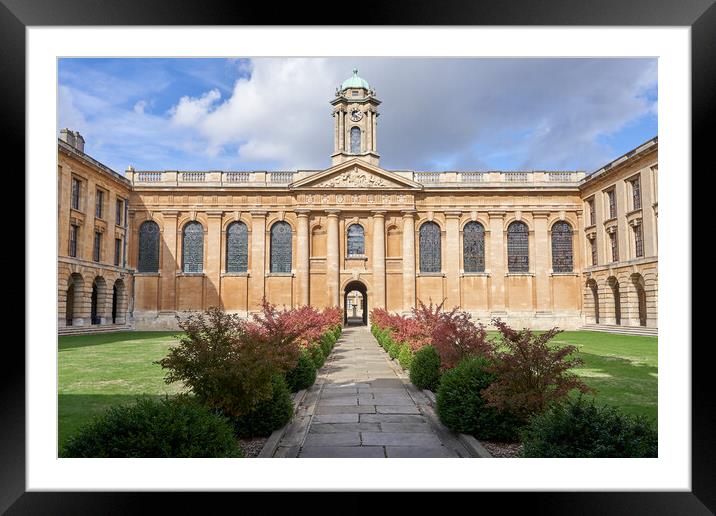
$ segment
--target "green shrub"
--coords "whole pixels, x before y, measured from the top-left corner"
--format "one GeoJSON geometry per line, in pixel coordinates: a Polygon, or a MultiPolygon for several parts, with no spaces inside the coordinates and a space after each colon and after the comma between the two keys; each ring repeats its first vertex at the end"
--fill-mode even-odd
{"type": "Polygon", "coordinates": [[[390,338],[388,338],[387,349],[387,351],[391,359],[395,359],[397,358],[400,351],[400,349],[399,344],[395,342],[390,338]]]}
{"type": "Polygon", "coordinates": [[[314,362],[308,350],[304,350],[300,356],[297,366],[286,374],[286,381],[290,390],[296,392],[302,389],[306,389],[315,383],[317,372],[314,362]]]}
{"type": "Polygon", "coordinates": [[[330,354],[337,339],[336,338],[334,332],[328,332],[322,336],[320,342],[320,346],[322,350],[325,357],[326,357],[330,354]]]}
{"type": "Polygon", "coordinates": [[[156,401],[149,398],[138,399],[134,404],[113,406],[80,429],[76,435],[70,437],[61,453],[65,457],[139,458],[198,457],[244,457],[243,452],[235,437],[229,419],[212,411],[186,395],[156,401]]]}
{"type": "Polygon", "coordinates": [[[313,343],[307,348],[312,359],[316,370],[320,369],[324,364],[326,359],[326,355],[324,354],[323,350],[319,344],[313,343]]]}
{"type": "Polygon", "coordinates": [[[421,389],[428,389],[434,392],[437,390],[440,380],[440,365],[441,367],[440,357],[436,349],[432,346],[428,345],[421,348],[414,354],[409,372],[410,380],[415,386],[421,389]]]}
{"type": "Polygon", "coordinates": [[[546,413],[534,417],[522,433],[525,457],[658,457],[658,436],[656,428],[647,418],[625,415],[614,407],[605,406],[599,407],[595,406],[594,401],[586,402],[580,397],[552,407],[546,413]]]}
{"type": "Polygon", "coordinates": [[[486,371],[490,364],[484,357],[471,357],[463,360],[454,368],[443,373],[436,398],[436,411],[442,422],[453,431],[472,435],[479,439],[513,441],[517,439],[519,430],[523,426],[518,418],[507,412],[500,412],[496,409],[488,406],[480,393],[496,380],[495,375],[486,371]]]}
{"type": "Polygon", "coordinates": [[[405,370],[409,370],[414,356],[412,350],[408,344],[402,344],[400,348],[398,356],[398,360],[401,367],[405,370]]]}
{"type": "Polygon", "coordinates": [[[239,437],[251,437],[268,436],[275,430],[279,429],[291,420],[293,413],[293,404],[292,397],[287,384],[283,376],[275,375],[272,380],[273,393],[271,398],[262,402],[251,412],[234,419],[236,432],[239,437]]]}

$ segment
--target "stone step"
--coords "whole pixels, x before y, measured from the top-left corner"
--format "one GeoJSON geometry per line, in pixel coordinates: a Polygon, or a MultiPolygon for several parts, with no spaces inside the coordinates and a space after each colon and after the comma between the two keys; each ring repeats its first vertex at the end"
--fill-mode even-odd
{"type": "Polygon", "coordinates": [[[646,336],[658,336],[658,328],[642,327],[644,326],[634,327],[617,325],[595,324],[588,324],[581,327],[580,330],[585,331],[595,331],[629,335],[646,336]]]}
{"type": "Polygon", "coordinates": [[[104,325],[76,326],[67,326],[58,328],[58,335],[64,336],[65,335],[81,335],[88,334],[105,333],[121,331],[130,331],[134,329],[130,325],[114,324],[106,324],[104,325]]]}

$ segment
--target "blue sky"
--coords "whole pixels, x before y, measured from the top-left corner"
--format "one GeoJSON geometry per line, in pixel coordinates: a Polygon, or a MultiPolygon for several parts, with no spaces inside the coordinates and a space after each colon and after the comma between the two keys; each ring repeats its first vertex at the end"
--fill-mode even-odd
{"type": "Polygon", "coordinates": [[[410,170],[594,170],[657,134],[657,59],[490,59],[354,58],[162,59],[61,59],[59,63],[58,113],[57,130],[65,127],[82,132],[86,141],[85,152],[121,173],[130,164],[138,170],[263,170],[318,169],[330,167],[333,133],[330,101],[337,86],[356,66],[381,100],[377,146],[383,168],[410,170]]]}

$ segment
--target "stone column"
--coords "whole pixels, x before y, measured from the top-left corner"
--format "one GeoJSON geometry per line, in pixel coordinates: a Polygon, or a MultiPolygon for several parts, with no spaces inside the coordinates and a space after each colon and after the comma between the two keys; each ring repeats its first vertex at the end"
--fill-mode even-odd
{"type": "Polygon", "coordinates": [[[211,307],[222,307],[221,298],[221,262],[222,218],[223,212],[219,211],[209,211],[206,213],[208,218],[207,237],[207,262],[205,267],[206,283],[206,290],[205,294],[206,304],[206,308],[211,307]]]}
{"type": "Polygon", "coordinates": [[[534,211],[533,214],[535,228],[534,233],[535,244],[534,263],[536,298],[536,312],[551,312],[551,304],[549,265],[551,250],[548,228],[548,223],[549,211],[534,211]]]}
{"type": "Polygon", "coordinates": [[[344,116],[344,112],[342,109],[338,111],[337,117],[338,115],[339,135],[339,144],[341,151],[345,151],[345,127],[344,116]]]}
{"type": "Polygon", "coordinates": [[[386,308],[386,294],[385,257],[386,253],[385,244],[385,211],[379,210],[373,212],[373,255],[372,259],[373,281],[373,306],[376,308],[386,308]]]}
{"type": "Polygon", "coordinates": [[[326,210],[328,215],[327,236],[326,266],[327,276],[327,284],[328,302],[329,306],[335,307],[340,306],[339,298],[340,278],[339,249],[339,216],[340,210],[326,210]]]}
{"type": "Polygon", "coordinates": [[[460,258],[461,254],[460,249],[459,226],[461,211],[445,212],[446,222],[446,249],[444,254],[445,258],[445,267],[447,287],[447,291],[446,310],[460,305],[460,258]]]}
{"type": "Polygon", "coordinates": [[[178,229],[177,227],[178,211],[163,211],[163,228],[161,252],[162,256],[161,265],[161,295],[159,309],[160,312],[175,312],[176,308],[176,273],[178,269],[177,256],[177,243],[178,229]]]}
{"type": "Polygon", "coordinates": [[[340,152],[339,151],[339,130],[340,132],[339,125],[339,112],[337,111],[333,113],[334,121],[334,153],[340,152]]]}
{"type": "Polygon", "coordinates": [[[252,223],[251,252],[250,290],[249,310],[260,310],[262,301],[265,296],[265,275],[266,269],[265,264],[266,250],[266,217],[267,213],[264,211],[251,211],[252,223]]]}
{"type": "Polygon", "coordinates": [[[369,152],[373,150],[373,131],[372,122],[373,114],[369,109],[366,114],[367,119],[366,122],[366,126],[367,142],[365,150],[369,152]]]}
{"type": "Polygon", "coordinates": [[[372,140],[372,150],[377,153],[377,118],[379,115],[376,111],[372,116],[372,135],[373,133],[372,140]]]}
{"type": "Polygon", "coordinates": [[[416,305],[416,271],[415,248],[415,210],[407,210],[403,212],[403,254],[403,311],[408,311],[416,305]]]}
{"type": "Polygon", "coordinates": [[[505,249],[506,245],[504,231],[504,211],[492,211],[488,213],[490,228],[490,247],[487,258],[489,259],[487,266],[490,272],[490,281],[491,285],[490,292],[490,309],[492,312],[505,313],[505,275],[507,271],[505,261],[505,249]]]}
{"type": "Polygon", "coordinates": [[[309,305],[310,279],[309,231],[309,218],[310,210],[306,209],[297,209],[296,212],[298,216],[297,239],[297,258],[296,269],[298,292],[298,304],[306,306],[309,305]]]}

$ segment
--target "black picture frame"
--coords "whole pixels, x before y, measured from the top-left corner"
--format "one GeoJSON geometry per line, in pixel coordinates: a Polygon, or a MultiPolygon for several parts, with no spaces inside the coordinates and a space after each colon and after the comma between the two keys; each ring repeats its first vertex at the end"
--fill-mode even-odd
{"type": "MultiPolygon", "coordinates": [[[[716,110],[716,0],[604,0],[598,1],[556,0],[445,0],[438,2],[415,0],[369,0],[361,3],[360,22],[369,25],[439,25],[664,26],[691,26],[692,118],[692,170],[713,171],[709,140],[716,110]]],[[[139,25],[281,25],[285,24],[334,25],[343,18],[334,14],[339,5],[326,6],[295,2],[278,7],[268,2],[218,2],[210,0],[129,0],[100,2],[96,0],[0,0],[0,73],[3,122],[0,126],[3,146],[25,163],[25,30],[28,26],[139,25]]],[[[692,346],[692,488],[691,492],[479,493],[484,509],[498,497],[509,499],[510,508],[524,504],[531,514],[711,514],[716,512],[716,427],[709,355],[710,342],[700,342],[701,346],[692,346]]],[[[151,502],[148,497],[161,496],[164,513],[178,507],[181,513],[192,512],[193,506],[184,495],[177,493],[151,494],[115,493],[25,492],[25,358],[23,349],[7,341],[4,350],[5,366],[0,384],[3,416],[0,428],[0,510],[9,514],[126,514],[145,511],[151,502]]],[[[668,345],[691,346],[691,328],[685,328],[685,341],[668,345]]],[[[251,501],[245,499],[243,508],[247,509],[251,501]]]]}

